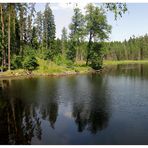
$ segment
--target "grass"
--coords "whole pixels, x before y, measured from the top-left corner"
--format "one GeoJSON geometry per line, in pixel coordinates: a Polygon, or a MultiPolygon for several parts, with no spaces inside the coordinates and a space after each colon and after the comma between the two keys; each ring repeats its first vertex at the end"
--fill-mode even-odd
{"type": "Polygon", "coordinates": [[[148,60],[128,60],[114,61],[108,60],[104,60],[103,62],[103,66],[113,65],[126,64],[143,64],[148,63],[148,60]]]}
{"type": "MultiPolygon", "coordinates": [[[[36,76],[43,75],[65,75],[69,74],[84,73],[88,72],[92,69],[90,67],[86,66],[85,66],[83,62],[79,62],[74,64],[68,65],[64,64],[58,65],[53,62],[45,60],[40,59],[37,59],[38,61],[39,66],[36,70],[32,71],[32,75],[36,76]]],[[[28,74],[26,70],[22,69],[16,69],[18,70],[13,70],[7,71],[0,73],[0,76],[1,78],[6,77],[12,77],[27,76],[28,74]]]]}
{"type": "MultiPolygon", "coordinates": [[[[53,62],[45,61],[47,60],[38,59],[38,63],[39,65],[38,69],[33,71],[32,74],[36,76],[41,75],[63,75],[79,73],[86,73],[91,71],[92,69],[88,66],[86,66],[84,61],[80,61],[74,64],[67,65],[65,64],[58,65],[53,62]]],[[[112,65],[125,64],[141,64],[148,63],[148,60],[131,60],[113,61],[105,60],[104,59],[103,64],[104,67],[112,65]]],[[[1,78],[6,77],[13,77],[26,76],[28,75],[26,71],[27,70],[21,69],[16,69],[18,70],[13,70],[0,73],[0,76],[1,78]]]]}
{"type": "Polygon", "coordinates": [[[84,66],[81,64],[75,64],[67,66],[66,64],[58,65],[53,62],[46,61],[41,59],[38,59],[39,66],[37,70],[33,71],[33,74],[56,74],[60,73],[58,74],[63,73],[73,73],[77,72],[81,73],[90,71],[89,70],[89,67],[85,66],[84,66]]]}

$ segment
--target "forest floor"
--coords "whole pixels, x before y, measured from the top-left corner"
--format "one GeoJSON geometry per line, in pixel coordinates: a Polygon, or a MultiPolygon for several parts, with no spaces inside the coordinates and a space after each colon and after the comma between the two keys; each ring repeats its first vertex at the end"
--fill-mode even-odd
{"type": "MultiPolygon", "coordinates": [[[[90,73],[94,72],[94,70],[88,66],[85,65],[85,62],[79,62],[73,65],[68,66],[64,65],[58,65],[52,62],[42,61],[39,62],[39,68],[38,66],[37,70],[32,71],[31,73],[26,70],[22,69],[13,70],[2,72],[0,72],[0,78],[13,78],[26,77],[43,76],[61,76],[70,75],[79,74],[90,73]]],[[[116,61],[112,61],[106,60],[104,61],[103,62],[103,67],[106,67],[111,65],[126,64],[148,64],[148,60],[130,60],[116,61]]]]}

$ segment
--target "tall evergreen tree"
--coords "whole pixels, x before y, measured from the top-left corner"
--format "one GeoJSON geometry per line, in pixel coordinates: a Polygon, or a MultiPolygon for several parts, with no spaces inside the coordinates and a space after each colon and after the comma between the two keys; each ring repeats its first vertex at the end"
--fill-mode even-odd
{"type": "Polygon", "coordinates": [[[61,38],[62,44],[62,54],[64,57],[67,49],[67,42],[68,38],[67,33],[67,29],[64,27],[63,26],[61,38]]]}
{"type": "Polygon", "coordinates": [[[37,34],[39,44],[41,45],[42,44],[43,36],[43,15],[41,11],[37,12],[37,13],[35,21],[37,34]]]}
{"type": "Polygon", "coordinates": [[[44,45],[46,49],[50,49],[50,50],[52,49],[53,51],[55,36],[56,31],[55,33],[56,30],[55,29],[54,14],[53,16],[52,11],[50,7],[49,8],[49,4],[46,4],[43,18],[43,35],[44,45]]]}
{"type": "Polygon", "coordinates": [[[33,19],[35,15],[35,11],[36,13],[35,8],[35,3],[31,3],[30,5],[29,3],[28,9],[31,10],[27,13],[29,13],[27,17],[27,41],[30,45],[31,44],[31,40],[32,36],[31,38],[33,29],[33,23],[34,23],[33,19]]]}
{"type": "Polygon", "coordinates": [[[69,55],[72,59],[74,62],[74,59],[77,59],[79,52],[80,48],[80,44],[81,42],[84,38],[85,33],[84,30],[84,25],[85,27],[84,23],[85,25],[84,17],[81,11],[77,6],[74,10],[74,14],[72,18],[72,22],[69,27],[70,31],[70,36],[71,44],[69,52],[69,55]]]}
{"type": "Polygon", "coordinates": [[[26,27],[27,29],[26,24],[27,14],[28,4],[24,3],[20,3],[18,4],[19,16],[19,28],[20,32],[19,30],[20,36],[19,34],[20,38],[20,53],[22,57],[23,55],[23,48],[25,41],[26,43],[26,37],[27,39],[26,34],[26,27]]]}

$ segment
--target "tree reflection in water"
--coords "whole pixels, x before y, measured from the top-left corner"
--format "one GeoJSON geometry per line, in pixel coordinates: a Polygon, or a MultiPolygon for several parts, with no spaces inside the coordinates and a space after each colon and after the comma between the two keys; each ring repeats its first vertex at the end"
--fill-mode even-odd
{"type": "MultiPolygon", "coordinates": [[[[43,129],[42,122],[44,121],[48,121],[52,129],[56,128],[55,124],[57,120],[59,107],[59,102],[57,98],[58,87],[58,81],[55,79],[50,79],[50,83],[46,79],[35,79],[31,80],[20,81],[6,80],[1,80],[0,83],[0,144],[32,144],[32,138],[35,138],[42,142],[43,129]]],[[[84,77],[86,79],[83,81],[76,77],[64,79],[64,83],[69,81],[68,88],[63,90],[69,91],[70,96],[69,100],[72,104],[72,115],[74,119],[77,126],[78,132],[83,132],[84,130],[88,130],[92,133],[96,133],[101,130],[107,127],[110,115],[108,107],[108,100],[106,97],[106,84],[101,76],[93,76],[89,75],[84,77]],[[85,84],[81,83],[84,82],[85,84]]]]}
{"type": "Polygon", "coordinates": [[[40,109],[39,109],[41,113],[41,115],[44,120],[48,120],[50,122],[50,126],[54,129],[55,127],[55,123],[57,119],[58,113],[58,101],[56,96],[57,88],[56,80],[52,79],[54,80],[50,80],[50,81],[48,84],[46,80],[44,81],[43,79],[43,83],[44,83],[41,89],[43,90],[41,99],[40,109]]]}
{"type": "Polygon", "coordinates": [[[34,135],[40,139],[41,139],[42,132],[41,129],[41,124],[40,120],[37,116],[36,112],[34,111],[33,110],[32,104],[27,104],[27,105],[19,98],[14,98],[12,94],[11,87],[11,80],[7,80],[9,81],[2,81],[0,82],[1,86],[1,90],[0,109],[0,121],[1,119],[0,128],[0,144],[31,144],[31,140],[34,135]]]}
{"type": "MultiPolygon", "coordinates": [[[[85,130],[86,129],[90,131],[95,134],[96,133],[101,130],[102,130],[107,127],[109,119],[110,114],[109,111],[109,102],[108,104],[109,98],[106,98],[106,93],[105,91],[107,90],[106,86],[106,82],[101,78],[103,77],[96,75],[92,75],[94,76],[88,76],[88,80],[90,92],[89,98],[79,98],[81,97],[76,95],[80,93],[78,92],[76,92],[77,84],[71,89],[75,89],[75,94],[72,94],[75,96],[73,100],[73,116],[77,125],[79,133],[85,130]]],[[[74,86],[73,84],[72,86],[74,86]]],[[[78,91],[80,91],[79,89],[78,91]]]]}

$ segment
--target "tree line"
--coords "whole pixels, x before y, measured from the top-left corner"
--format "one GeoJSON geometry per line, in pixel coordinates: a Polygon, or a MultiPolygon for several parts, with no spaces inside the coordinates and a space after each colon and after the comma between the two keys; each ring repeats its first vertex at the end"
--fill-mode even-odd
{"type": "Polygon", "coordinates": [[[108,42],[104,43],[107,45],[105,45],[106,51],[105,49],[106,54],[104,54],[104,59],[115,60],[141,60],[148,59],[148,35],[146,34],[143,36],[137,37],[133,36],[128,40],[124,40],[123,42],[119,41],[110,42],[106,43],[108,42]]]}
{"type": "Polygon", "coordinates": [[[51,61],[59,61],[56,63],[63,64],[63,62],[69,65],[77,61],[81,60],[86,61],[86,65],[90,65],[92,68],[97,69],[101,68],[102,64],[102,48],[104,44],[103,41],[108,38],[111,31],[111,26],[108,24],[106,16],[106,9],[115,13],[115,20],[119,14],[120,16],[127,11],[126,5],[120,3],[116,4],[110,3],[103,4],[99,7],[90,3],[86,5],[85,10],[85,14],[76,6],[74,9],[74,13],[72,17],[71,23],[69,25],[69,35],[65,26],[62,30],[61,38],[56,38],[56,25],[54,20],[54,16],[49,3],[45,4],[45,9],[42,11],[36,12],[35,3],[0,3],[0,59],[1,71],[22,68],[30,70],[34,70],[38,66],[37,59],[38,58],[51,61]]]}

